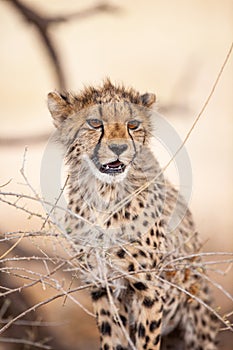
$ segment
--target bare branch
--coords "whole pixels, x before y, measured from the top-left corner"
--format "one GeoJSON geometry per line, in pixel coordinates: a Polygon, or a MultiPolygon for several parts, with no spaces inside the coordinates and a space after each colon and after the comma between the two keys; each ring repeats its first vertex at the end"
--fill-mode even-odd
{"type": "Polygon", "coordinates": [[[86,9],[82,11],[80,11],[65,15],[58,15],[53,17],[42,14],[42,12],[25,4],[20,0],[8,0],[14,7],[23,17],[30,24],[34,25],[45,48],[51,61],[53,67],[54,67],[56,76],[58,83],[59,88],[61,91],[65,89],[67,85],[65,72],[63,66],[61,62],[61,58],[55,43],[54,39],[51,34],[50,29],[51,25],[57,24],[71,20],[76,19],[80,20],[96,14],[101,12],[112,13],[116,12],[120,9],[118,7],[110,5],[104,2],[86,9]]]}

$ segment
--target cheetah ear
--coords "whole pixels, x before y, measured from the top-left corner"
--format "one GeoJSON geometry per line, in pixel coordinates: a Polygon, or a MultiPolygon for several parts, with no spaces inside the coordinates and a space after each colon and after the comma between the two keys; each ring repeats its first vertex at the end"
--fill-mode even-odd
{"type": "Polygon", "coordinates": [[[59,128],[69,115],[71,111],[71,107],[72,103],[70,94],[66,93],[62,94],[57,92],[50,92],[48,95],[48,108],[52,116],[54,121],[54,125],[58,128],[59,128]]]}
{"type": "Polygon", "coordinates": [[[146,93],[140,96],[141,102],[145,107],[151,107],[156,101],[156,95],[152,93],[146,93]]]}

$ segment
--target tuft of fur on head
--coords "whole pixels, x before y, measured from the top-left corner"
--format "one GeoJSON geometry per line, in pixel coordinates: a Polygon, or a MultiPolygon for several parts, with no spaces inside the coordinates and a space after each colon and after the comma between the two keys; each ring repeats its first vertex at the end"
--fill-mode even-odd
{"type": "Polygon", "coordinates": [[[142,95],[137,91],[131,87],[127,88],[122,85],[113,85],[109,78],[104,80],[103,85],[96,88],[91,86],[85,88],[77,98],[80,108],[81,109],[91,105],[98,104],[113,102],[118,102],[123,100],[129,102],[147,107],[149,107],[154,103],[156,99],[154,94],[146,93],[142,95]]]}
{"type": "Polygon", "coordinates": [[[114,102],[124,101],[146,107],[151,107],[155,103],[156,99],[155,94],[151,93],[145,93],[141,95],[140,93],[131,87],[127,88],[122,85],[113,85],[109,78],[104,80],[102,85],[98,87],[88,86],[81,91],[77,94],[73,94],[69,92],[65,92],[61,93],[57,92],[52,92],[48,94],[48,107],[54,120],[54,125],[58,128],[67,117],[73,112],[78,112],[83,109],[90,107],[94,105],[103,104],[114,102]]]}

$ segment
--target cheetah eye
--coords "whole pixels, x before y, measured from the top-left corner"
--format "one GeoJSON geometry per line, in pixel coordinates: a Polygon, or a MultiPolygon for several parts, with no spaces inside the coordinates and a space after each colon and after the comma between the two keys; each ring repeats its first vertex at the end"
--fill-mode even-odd
{"type": "Polygon", "coordinates": [[[133,120],[129,121],[127,125],[128,127],[128,129],[133,130],[134,130],[138,129],[141,123],[137,120],[133,120]]]}
{"type": "Polygon", "coordinates": [[[102,127],[103,123],[101,120],[97,119],[88,119],[87,122],[89,125],[90,126],[95,129],[100,129],[98,128],[102,127]]]}

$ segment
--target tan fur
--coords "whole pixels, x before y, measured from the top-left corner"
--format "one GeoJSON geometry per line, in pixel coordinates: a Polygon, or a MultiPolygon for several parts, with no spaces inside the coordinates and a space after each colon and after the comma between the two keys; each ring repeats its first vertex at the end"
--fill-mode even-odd
{"type": "Polygon", "coordinates": [[[68,213],[66,217],[66,229],[75,245],[75,249],[83,254],[79,261],[81,267],[80,272],[85,282],[96,284],[91,293],[101,338],[101,350],[156,350],[160,349],[189,350],[215,350],[216,323],[205,307],[180,290],[180,288],[209,303],[208,290],[204,282],[195,272],[195,267],[172,269],[174,260],[178,257],[199,252],[200,245],[190,211],[186,207],[186,203],[164,177],[159,165],[148,147],[153,130],[153,114],[152,107],[156,97],[152,94],[141,94],[132,88],[127,89],[123,86],[115,86],[107,79],[100,88],[88,87],[76,95],[68,93],[60,94],[56,92],[48,94],[48,105],[58,131],[58,139],[64,145],[70,177],[68,186],[69,208],[73,214],[68,213]],[[170,232],[170,221],[176,207],[187,211],[178,210],[176,215],[185,214],[179,226],[170,232]],[[115,278],[119,275],[125,277],[115,278]]]}

